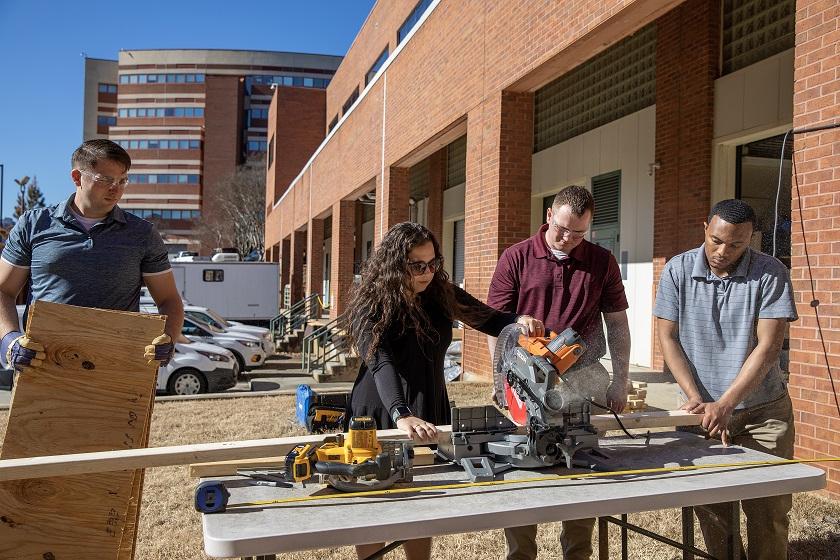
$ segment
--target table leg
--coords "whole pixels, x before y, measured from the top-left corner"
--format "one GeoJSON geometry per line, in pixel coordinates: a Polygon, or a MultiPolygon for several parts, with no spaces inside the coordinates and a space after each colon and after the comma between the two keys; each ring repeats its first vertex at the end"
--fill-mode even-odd
{"type": "Polygon", "coordinates": [[[740,501],[734,501],[729,503],[730,507],[730,527],[728,528],[727,549],[727,558],[730,560],[740,560],[740,554],[741,545],[740,536],[740,501]]]}
{"type": "Polygon", "coordinates": [[[364,560],[378,560],[385,556],[389,552],[397,548],[402,545],[406,541],[394,541],[378,551],[365,558],[364,560]]]}
{"type": "Polygon", "coordinates": [[[687,506],[682,508],[682,524],[683,544],[686,548],[683,549],[683,560],[694,560],[694,555],[688,547],[694,547],[694,526],[693,507],[687,506]]]}
{"type": "Polygon", "coordinates": [[[602,517],[598,517],[598,556],[599,560],[609,560],[608,521],[602,517]]]}
{"type": "Polygon", "coordinates": [[[628,518],[627,514],[622,514],[621,519],[624,523],[621,527],[621,556],[622,560],[628,560],[628,532],[627,528],[628,518]]]}

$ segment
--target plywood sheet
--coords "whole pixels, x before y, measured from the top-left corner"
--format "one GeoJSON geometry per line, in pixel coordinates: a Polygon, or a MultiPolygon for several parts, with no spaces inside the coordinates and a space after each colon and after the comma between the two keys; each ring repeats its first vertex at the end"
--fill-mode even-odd
{"type": "MultiPolygon", "coordinates": [[[[30,309],[26,335],[45,345],[47,357],[43,364],[20,375],[14,390],[6,434],[0,457],[4,459],[85,452],[133,449],[145,446],[156,383],[156,364],[148,365],[144,357],[144,347],[163,332],[164,320],[159,316],[91,309],[38,301],[30,309]]],[[[131,509],[132,497],[139,500],[142,471],[125,470],[112,472],[4,482],[0,486],[0,558],[117,558],[121,547],[133,547],[137,510],[131,509]]]]}

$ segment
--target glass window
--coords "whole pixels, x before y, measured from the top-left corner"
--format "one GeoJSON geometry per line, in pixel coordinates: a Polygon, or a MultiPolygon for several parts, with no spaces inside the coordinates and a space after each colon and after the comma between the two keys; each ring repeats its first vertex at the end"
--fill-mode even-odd
{"type": "Polygon", "coordinates": [[[132,84],[137,84],[138,82],[138,76],[135,74],[129,76],[129,83],[132,84]]]}
{"type": "Polygon", "coordinates": [[[121,84],[125,84],[129,83],[129,76],[127,75],[121,75],[119,78],[119,83],[121,84]]]}
{"type": "Polygon", "coordinates": [[[387,59],[389,54],[388,48],[386,47],[374,63],[368,72],[365,79],[365,86],[369,83],[387,59]]]}
{"type": "Polygon", "coordinates": [[[199,149],[200,147],[200,141],[198,140],[190,140],[189,143],[189,148],[192,149],[199,149]]]}
{"type": "Polygon", "coordinates": [[[194,184],[198,184],[200,176],[198,175],[190,175],[189,178],[189,183],[194,184]]]}
{"type": "Polygon", "coordinates": [[[160,149],[160,142],[157,140],[149,140],[144,142],[148,143],[147,144],[147,148],[150,149],[160,149]]]}
{"type": "Polygon", "coordinates": [[[147,83],[147,75],[143,74],[139,75],[138,76],[138,82],[139,84],[143,84],[147,83]]]}
{"type": "Polygon", "coordinates": [[[184,77],[186,77],[186,82],[189,83],[194,83],[195,81],[195,74],[188,74],[184,77]]]}
{"type": "Polygon", "coordinates": [[[403,40],[414,27],[430,5],[432,0],[420,0],[401,26],[398,31],[398,44],[402,42],[403,40]]]}
{"type": "Polygon", "coordinates": [[[205,78],[204,74],[196,74],[196,82],[199,83],[204,83],[205,79],[205,78]]]}
{"type": "Polygon", "coordinates": [[[314,87],[314,82],[313,78],[305,77],[304,80],[304,84],[303,82],[304,87],[314,87]]]}
{"type": "Polygon", "coordinates": [[[158,81],[158,75],[156,74],[151,74],[147,76],[147,79],[148,83],[157,83],[158,81]]]}
{"type": "Polygon", "coordinates": [[[104,93],[107,92],[107,86],[106,84],[100,83],[98,86],[98,90],[100,93],[104,93]]]}

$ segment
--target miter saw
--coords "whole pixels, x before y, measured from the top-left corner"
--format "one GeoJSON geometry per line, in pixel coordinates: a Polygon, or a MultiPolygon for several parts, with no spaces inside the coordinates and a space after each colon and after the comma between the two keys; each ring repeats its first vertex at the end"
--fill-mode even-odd
{"type": "Polygon", "coordinates": [[[603,402],[610,378],[604,369],[602,374],[595,368],[570,369],[584,352],[585,345],[575,330],[567,329],[558,335],[551,333],[549,337],[529,337],[524,335],[519,324],[505,327],[498,338],[494,356],[494,398],[500,406],[508,409],[511,419],[506,418],[495,406],[452,408],[452,438],[439,446],[438,453],[444,457],[461,464],[474,481],[492,480],[495,474],[510,468],[540,468],[565,463],[565,467],[580,466],[592,468],[598,457],[606,457],[598,451],[598,435],[590,420],[591,405],[595,402],[603,402]]]}

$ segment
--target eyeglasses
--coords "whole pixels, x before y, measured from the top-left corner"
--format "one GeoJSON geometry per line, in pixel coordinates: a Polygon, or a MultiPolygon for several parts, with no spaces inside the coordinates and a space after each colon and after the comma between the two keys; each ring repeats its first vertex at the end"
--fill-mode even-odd
{"type": "Polygon", "coordinates": [[[415,276],[419,276],[425,274],[427,270],[434,273],[441,269],[443,262],[443,257],[436,257],[428,262],[420,261],[411,262],[407,263],[407,267],[410,273],[415,276]]]}
{"type": "Polygon", "coordinates": [[[580,239],[586,236],[587,231],[575,231],[561,226],[552,220],[551,222],[551,226],[563,239],[567,236],[573,239],[580,239]]]}
{"type": "Polygon", "coordinates": [[[127,176],[119,179],[84,170],[80,170],[81,174],[89,176],[93,181],[101,184],[112,185],[119,188],[122,188],[129,184],[130,180],[127,176]]]}

